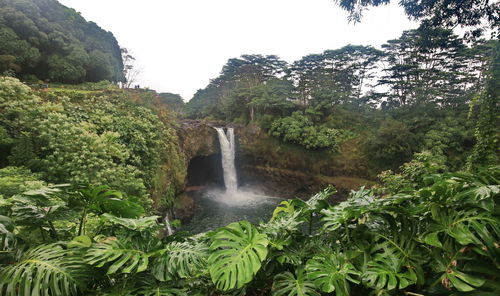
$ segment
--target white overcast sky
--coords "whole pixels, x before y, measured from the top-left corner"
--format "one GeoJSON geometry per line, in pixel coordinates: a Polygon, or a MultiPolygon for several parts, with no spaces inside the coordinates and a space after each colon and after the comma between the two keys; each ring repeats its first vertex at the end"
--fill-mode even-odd
{"type": "Polygon", "coordinates": [[[304,55],[321,52],[327,49],[336,49],[348,44],[380,46],[388,40],[399,37],[402,31],[418,27],[416,23],[408,21],[402,9],[394,2],[388,6],[373,8],[366,12],[361,22],[356,24],[348,23],[347,14],[336,5],[333,0],[138,0],[58,0],[63,4],[73,8],[89,21],[94,21],[102,28],[113,33],[121,46],[129,49],[136,58],[138,66],[143,69],[140,79],[141,87],[149,87],[160,92],[180,93],[185,101],[189,100],[197,89],[204,88],[212,78],[216,77],[229,58],[237,57],[243,54],[274,54],[289,62],[299,59],[304,55]]]}

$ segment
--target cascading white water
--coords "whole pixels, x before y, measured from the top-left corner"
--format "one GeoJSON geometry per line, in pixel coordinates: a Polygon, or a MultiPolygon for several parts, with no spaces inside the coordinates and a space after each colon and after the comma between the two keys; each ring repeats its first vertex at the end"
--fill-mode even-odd
{"type": "Polygon", "coordinates": [[[170,213],[166,213],[165,216],[164,220],[165,224],[165,234],[168,236],[172,235],[174,232],[174,230],[170,223],[169,214],[170,213]]]}
{"type": "Polygon", "coordinates": [[[217,130],[220,146],[222,158],[223,173],[224,181],[226,189],[226,193],[236,193],[238,190],[237,181],[237,177],[235,165],[235,145],[234,128],[227,128],[227,135],[222,128],[214,128],[217,130]]]}
{"type": "Polygon", "coordinates": [[[261,219],[265,220],[272,215],[272,210],[282,200],[260,194],[258,188],[243,185],[238,188],[237,175],[235,165],[235,154],[236,146],[234,129],[229,127],[225,133],[223,128],[215,128],[218,134],[222,159],[223,175],[226,188],[214,187],[208,188],[199,192],[194,197],[199,205],[195,213],[190,222],[180,227],[181,231],[186,230],[196,233],[205,232],[228,224],[242,219],[256,222],[261,219]]]}

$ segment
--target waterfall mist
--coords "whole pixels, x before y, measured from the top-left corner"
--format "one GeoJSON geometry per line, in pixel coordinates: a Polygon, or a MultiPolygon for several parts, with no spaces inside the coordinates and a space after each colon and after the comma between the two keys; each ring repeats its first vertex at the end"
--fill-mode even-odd
{"type": "Polygon", "coordinates": [[[252,204],[265,202],[268,198],[268,197],[258,193],[252,188],[239,188],[238,185],[237,175],[235,163],[236,144],[234,130],[233,128],[227,128],[227,131],[224,131],[224,128],[214,127],[217,132],[220,146],[223,171],[223,176],[226,189],[225,192],[218,189],[213,189],[206,193],[208,197],[219,202],[232,206],[246,206],[252,204]]]}
{"type": "Polygon", "coordinates": [[[197,233],[215,229],[235,221],[246,220],[256,223],[262,220],[265,221],[270,218],[274,209],[281,199],[263,195],[258,193],[255,188],[247,187],[238,187],[238,182],[235,162],[236,144],[235,134],[233,128],[218,128],[214,128],[217,132],[220,146],[221,156],[221,163],[225,188],[217,187],[213,187],[198,191],[192,192],[197,205],[197,210],[189,223],[182,226],[180,230],[185,230],[197,233]]]}

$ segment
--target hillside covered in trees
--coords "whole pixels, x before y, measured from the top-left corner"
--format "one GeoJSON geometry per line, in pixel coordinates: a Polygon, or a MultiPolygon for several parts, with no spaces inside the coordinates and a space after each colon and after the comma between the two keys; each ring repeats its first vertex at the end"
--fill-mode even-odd
{"type": "MultiPolygon", "coordinates": [[[[223,67],[220,75],[211,81],[207,87],[198,91],[185,107],[187,117],[194,118],[208,118],[224,120],[242,124],[257,124],[271,135],[289,143],[320,152],[338,151],[346,139],[360,139],[359,148],[364,151],[375,171],[397,167],[410,159],[415,152],[430,150],[436,155],[445,155],[449,166],[455,169],[465,164],[467,155],[474,144],[474,120],[480,112],[477,108],[470,109],[470,104],[478,94],[484,90],[486,80],[498,70],[493,68],[492,59],[500,48],[497,40],[476,40],[472,43],[467,42],[448,29],[423,27],[403,32],[400,38],[387,41],[380,50],[369,46],[347,45],[341,48],[307,56],[290,64],[276,56],[246,55],[231,59],[223,67]]],[[[498,106],[492,106],[492,113],[498,112],[498,106]]],[[[498,158],[494,151],[490,156],[498,158]]]]}
{"type": "Polygon", "coordinates": [[[0,74],[6,72],[30,82],[44,81],[68,83],[95,82],[106,80],[115,82],[123,81],[123,65],[120,48],[112,33],[105,31],[93,22],[88,22],[76,11],[62,5],[57,0],[0,0],[0,69],[0,74]]]}

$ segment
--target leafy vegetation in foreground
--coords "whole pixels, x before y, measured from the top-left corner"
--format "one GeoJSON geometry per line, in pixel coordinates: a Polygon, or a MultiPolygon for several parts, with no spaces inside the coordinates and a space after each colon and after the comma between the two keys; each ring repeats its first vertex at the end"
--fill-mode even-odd
{"type": "Polygon", "coordinates": [[[1,249],[0,294],[6,295],[278,295],[489,295],[498,295],[500,267],[500,216],[499,212],[500,186],[500,167],[496,166],[470,173],[421,174],[416,178],[423,186],[404,186],[396,192],[380,195],[376,191],[363,188],[350,194],[348,200],[332,206],[327,200],[336,190],[329,188],[307,200],[294,199],[282,202],[276,209],[271,220],[255,226],[246,221],[236,222],[211,232],[190,236],[182,233],[162,238],[162,227],[156,216],[143,218],[140,206],[106,187],[83,189],[47,186],[25,191],[33,181],[29,178],[17,184],[7,177],[0,180],[2,193],[11,192],[0,199],[0,233],[1,249]]]}

